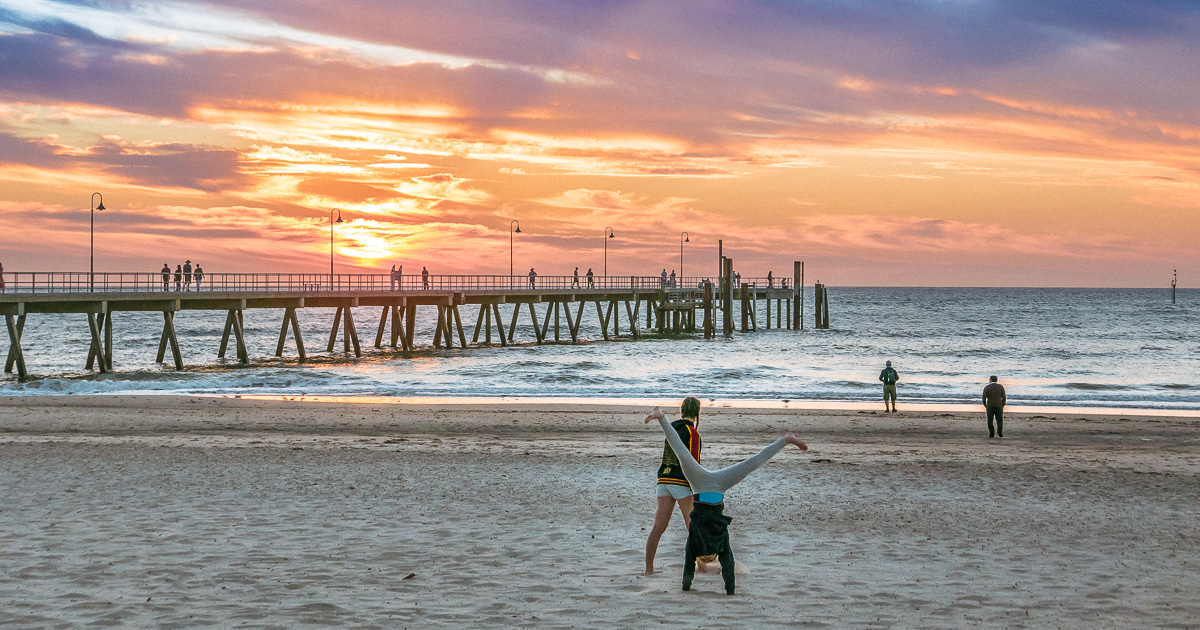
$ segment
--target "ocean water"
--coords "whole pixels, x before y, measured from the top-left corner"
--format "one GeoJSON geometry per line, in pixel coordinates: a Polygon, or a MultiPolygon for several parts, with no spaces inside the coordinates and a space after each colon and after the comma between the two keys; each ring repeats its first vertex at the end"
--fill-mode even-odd
{"type": "MultiPolygon", "coordinates": [[[[1200,411],[1200,290],[1182,290],[1172,305],[1169,289],[898,288],[829,287],[832,330],[766,331],[710,340],[692,336],[601,342],[594,306],[584,312],[580,344],[535,345],[527,313],[516,329],[516,346],[432,350],[434,309],[419,309],[416,352],[408,354],[372,348],[380,309],[361,307],[354,312],[366,356],[361,359],[346,358],[339,340],[334,353],[325,353],[333,309],[300,309],[299,314],[310,361],[299,365],[290,339],[284,360],[273,357],[282,310],[246,310],[245,315],[251,366],[215,358],[225,313],[187,310],[176,316],[186,370],[177,372],[153,363],[163,319],[159,313],[115,313],[114,318],[114,374],[101,375],[83,370],[89,341],[85,315],[29,315],[23,342],[31,380],[19,384],[13,374],[0,375],[0,395],[157,393],[234,395],[428,397],[675,398],[691,394],[727,400],[865,403],[879,400],[878,373],[889,358],[901,375],[899,394],[902,407],[905,403],[967,404],[976,402],[989,374],[997,374],[1008,389],[1010,405],[1200,411]]],[[[463,322],[470,337],[478,307],[462,307],[463,322]]],[[[0,334],[0,354],[7,353],[8,337],[0,334]]],[[[511,305],[501,305],[507,327],[511,305]]]]}

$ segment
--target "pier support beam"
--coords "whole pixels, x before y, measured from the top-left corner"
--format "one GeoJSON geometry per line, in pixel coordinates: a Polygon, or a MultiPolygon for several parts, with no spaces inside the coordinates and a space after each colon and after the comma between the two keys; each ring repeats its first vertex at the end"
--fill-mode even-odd
{"type": "Polygon", "coordinates": [[[306,361],[306,354],[298,321],[295,307],[286,307],[275,355],[277,357],[282,357],[283,351],[285,347],[288,329],[291,328],[295,340],[300,363],[306,361]]]}
{"type": "Polygon", "coordinates": [[[349,353],[352,345],[356,357],[362,357],[360,345],[352,314],[352,305],[348,305],[336,307],[330,338],[327,347],[327,352],[332,352],[334,347],[340,322],[343,326],[343,353],[349,353]]]}
{"type": "Polygon", "coordinates": [[[172,356],[176,370],[183,370],[183,364],[175,329],[173,322],[174,311],[163,310],[164,324],[156,359],[156,363],[163,364],[166,350],[169,344],[172,352],[172,356]]]}
{"type": "MultiPolygon", "coordinates": [[[[98,314],[96,322],[103,340],[102,347],[103,358],[105,365],[101,367],[101,371],[104,371],[106,365],[108,371],[112,371],[112,347],[113,343],[112,322],[112,313],[111,311],[98,314]]],[[[92,369],[98,357],[95,346],[90,347],[85,369],[90,370],[92,369]]]]}
{"type": "Polygon", "coordinates": [[[236,351],[239,363],[245,365],[249,363],[247,350],[244,335],[244,317],[242,308],[234,308],[228,310],[227,316],[218,353],[218,358],[225,358],[230,332],[234,333],[236,351]]]}
{"type": "Polygon", "coordinates": [[[107,312],[106,306],[102,303],[99,312],[87,311],[88,322],[91,339],[91,345],[89,352],[88,368],[91,368],[93,359],[94,359],[100,372],[105,373],[111,372],[107,361],[103,343],[103,327],[107,312]],[[99,323],[96,316],[99,315],[99,323]]]}
{"type": "Polygon", "coordinates": [[[21,344],[21,338],[27,314],[21,312],[14,321],[14,315],[10,314],[5,315],[6,326],[10,343],[5,368],[5,373],[11,373],[15,365],[18,375],[18,381],[21,382],[27,379],[27,372],[21,344]]]}

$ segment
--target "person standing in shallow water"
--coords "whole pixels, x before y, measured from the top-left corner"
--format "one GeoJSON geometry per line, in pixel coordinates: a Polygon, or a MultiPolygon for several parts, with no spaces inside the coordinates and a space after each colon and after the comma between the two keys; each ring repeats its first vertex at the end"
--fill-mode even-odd
{"type": "MultiPolygon", "coordinates": [[[[693,492],[675,453],[664,440],[664,451],[658,471],[656,509],[654,523],[645,545],[645,575],[653,574],[655,557],[661,537],[668,527],[676,504],[683,517],[686,528],[690,526],[690,517],[693,507],[693,492]]],[[[672,422],[671,426],[695,460],[700,461],[701,439],[697,429],[701,404],[698,398],[688,397],[682,403],[680,409],[680,419],[672,422]]]]}
{"type": "Polygon", "coordinates": [[[898,373],[893,368],[890,359],[885,365],[879,376],[879,380],[883,383],[883,394],[885,405],[885,412],[896,412],[896,384],[899,379],[898,373]],[[890,409],[888,408],[889,400],[891,405],[890,409]]]}
{"type": "Polygon", "coordinates": [[[997,376],[993,375],[989,377],[989,384],[983,388],[982,400],[985,406],[987,419],[987,426],[990,438],[998,436],[1003,438],[1003,408],[1006,404],[1006,395],[1005,388],[998,381],[997,376]]]}

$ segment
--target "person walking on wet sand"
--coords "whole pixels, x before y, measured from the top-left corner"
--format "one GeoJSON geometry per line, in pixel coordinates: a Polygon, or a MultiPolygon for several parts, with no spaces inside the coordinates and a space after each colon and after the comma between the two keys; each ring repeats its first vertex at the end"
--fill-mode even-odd
{"type": "Polygon", "coordinates": [[[171,271],[168,264],[164,262],[163,268],[160,270],[162,281],[163,291],[169,291],[170,287],[171,271]]]}
{"type": "Polygon", "coordinates": [[[989,433],[989,438],[996,437],[1003,437],[1003,408],[1006,403],[1006,395],[1005,388],[998,381],[997,376],[993,375],[989,377],[989,384],[983,388],[982,399],[986,410],[987,426],[989,433]]]}
{"type": "Polygon", "coordinates": [[[896,384],[899,379],[898,373],[893,369],[892,363],[889,359],[885,365],[879,376],[879,380],[883,383],[883,396],[885,404],[885,412],[896,412],[896,384]],[[890,409],[888,408],[889,400],[891,405],[890,409]]]}

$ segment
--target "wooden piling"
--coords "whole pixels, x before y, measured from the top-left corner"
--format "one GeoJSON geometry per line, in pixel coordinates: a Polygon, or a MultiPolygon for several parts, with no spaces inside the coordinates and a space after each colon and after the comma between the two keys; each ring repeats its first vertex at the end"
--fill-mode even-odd
{"type": "Polygon", "coordinates": [[[21,343],[21,338],[26,318],[26,314],[22,313],[16,316],[16,320],[14,323],[14,315],[10,314],[5,315],[6,326],[9,338],[10,344],[5,366],[5,373],[11,373],[14,367],[16,368],[19,382],[25,381],[28,376],[21,343]]]}
{"type": "Polygon", "coordinates": [[[723,293],[722,297],[723,307],[723,334],[727,336],[731,335],[734,330],[733,307],[733,260],[730,258],[724,258],[724,271],[722,275],[722,285],[723,293]]]}
{"type": "Polygon", "coordinates": [[[793,315],[790,327],[793,330],[803,330],[803,310],[802,306],[803,294],[803,267],[804,263],[801,261],[794,261],[793,272],[793,297],[794,303],[798,308],[793,309],[793,315]]]}

